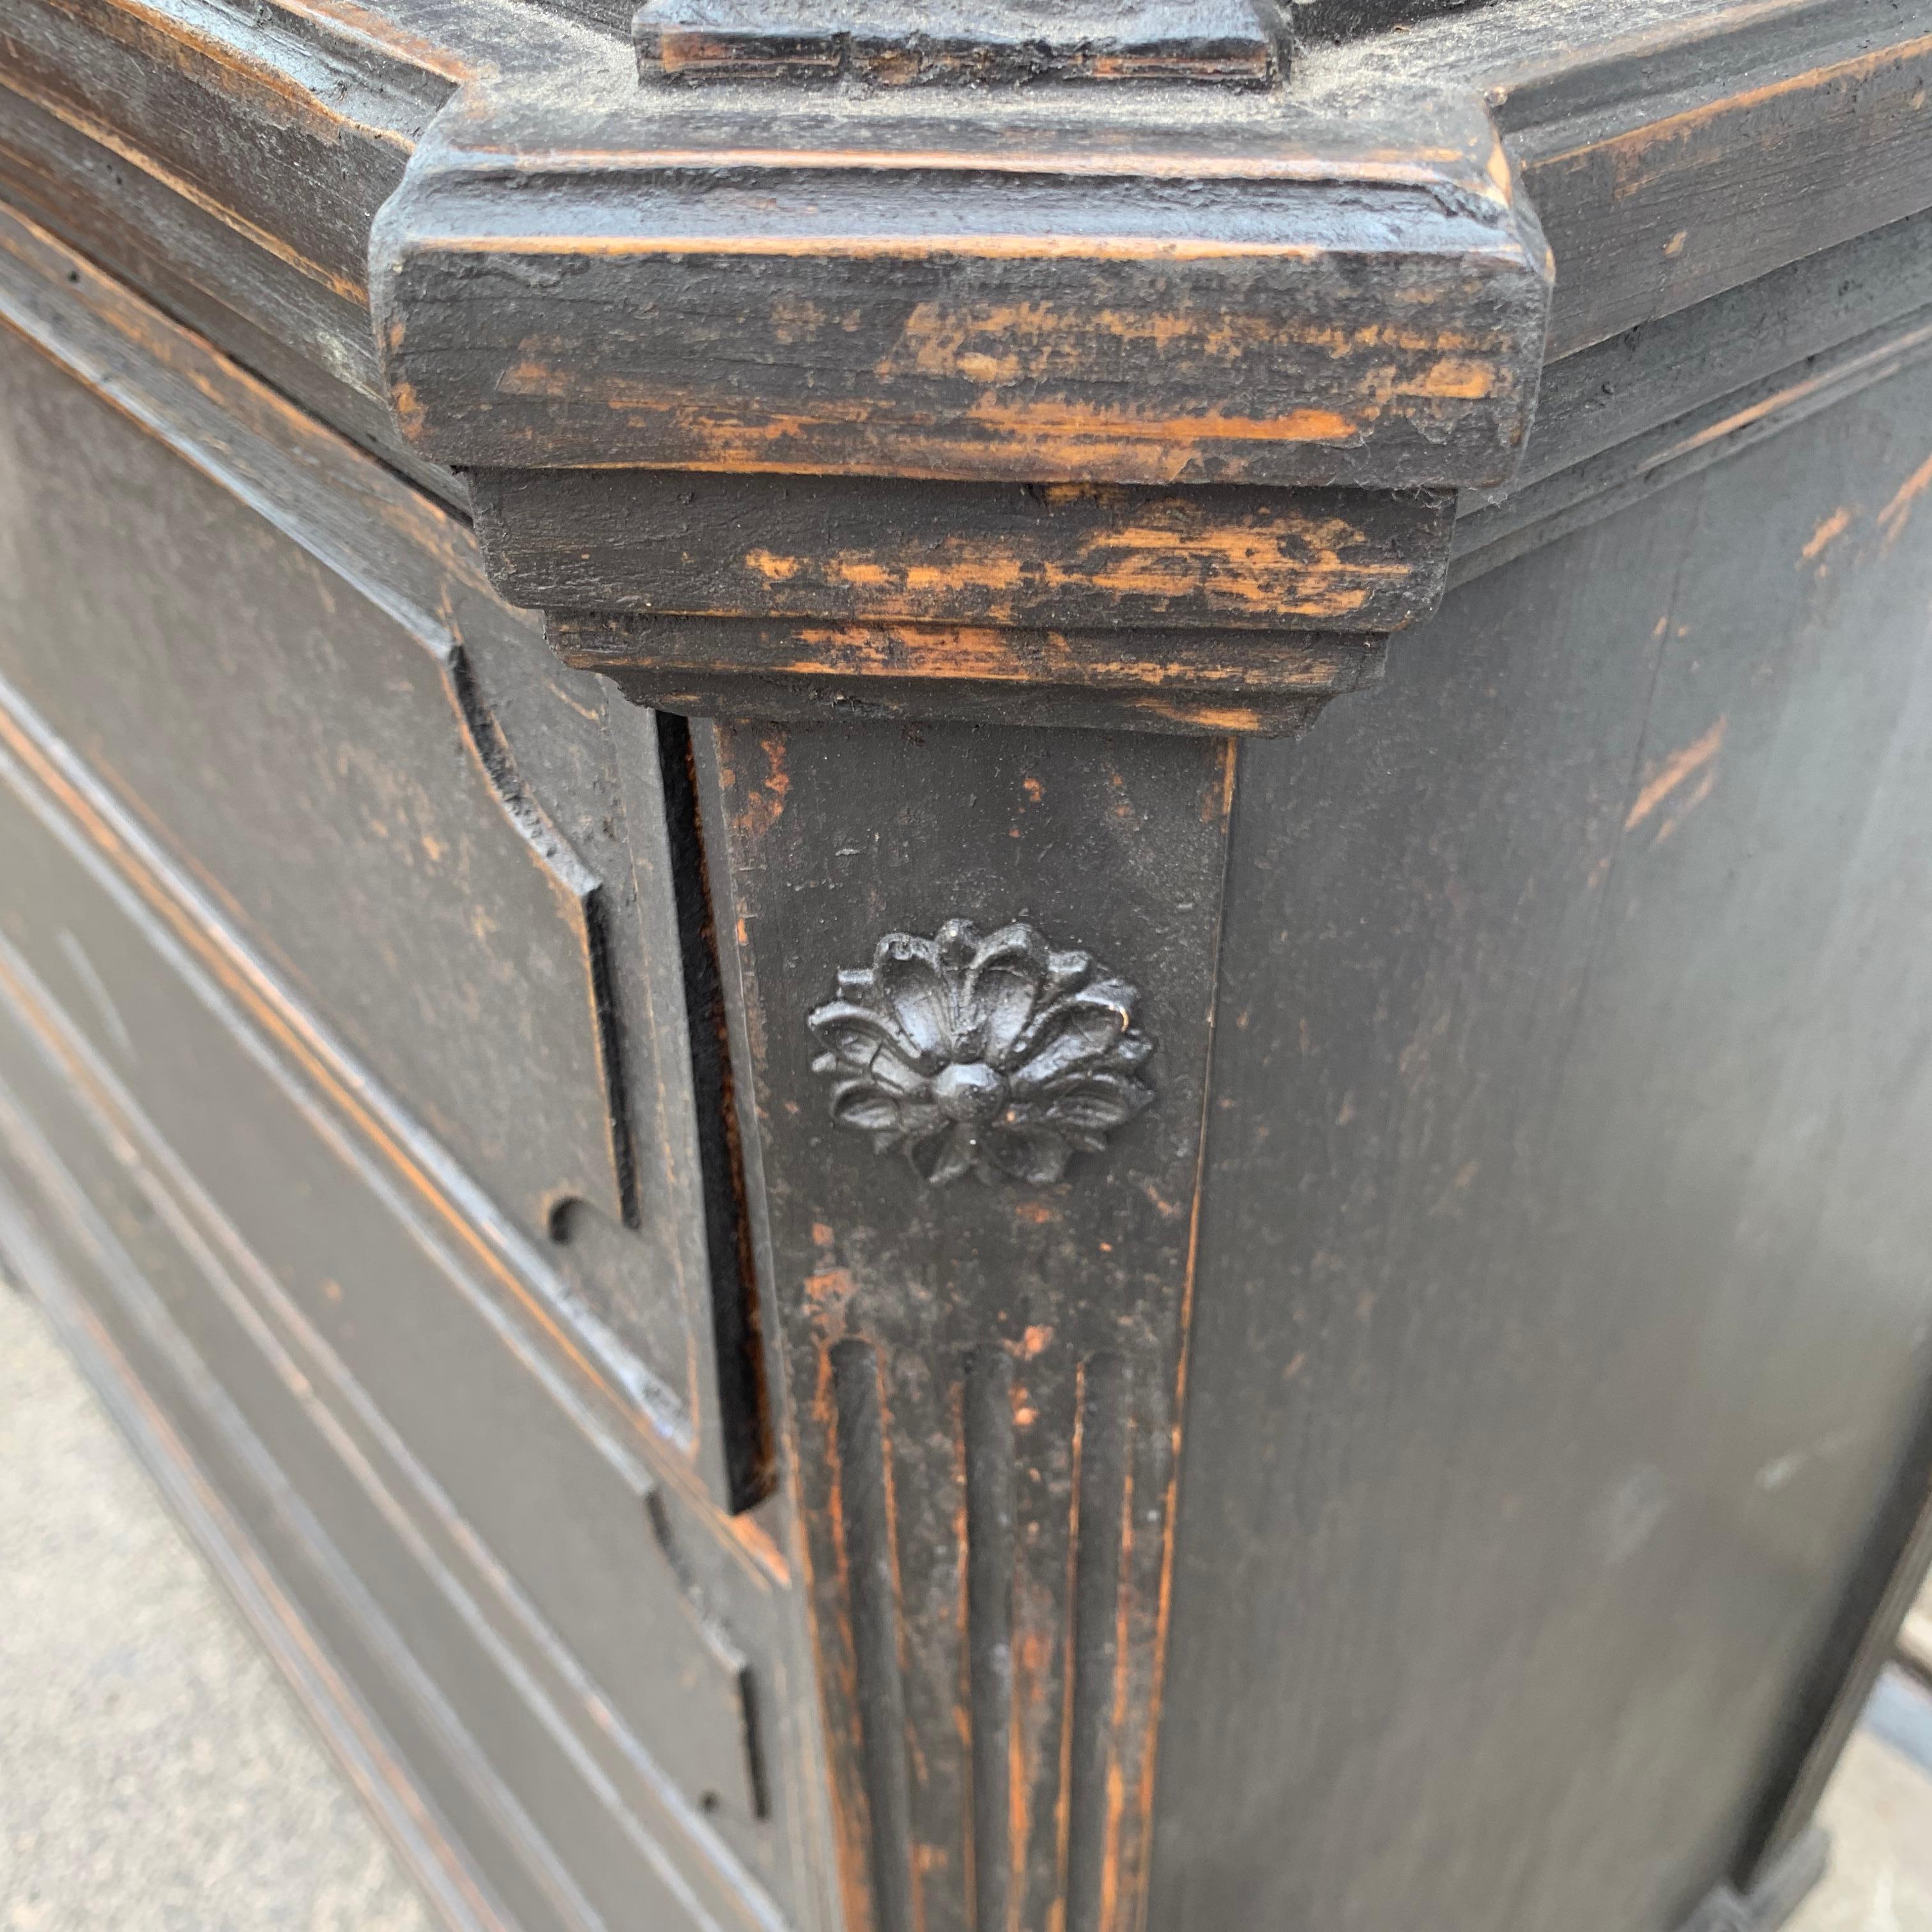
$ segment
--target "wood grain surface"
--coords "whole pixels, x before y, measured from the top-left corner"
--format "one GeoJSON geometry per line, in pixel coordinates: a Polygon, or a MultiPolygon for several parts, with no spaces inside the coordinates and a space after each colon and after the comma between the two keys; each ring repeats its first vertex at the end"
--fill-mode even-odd
{"type": "Polygon", "coordinates": [[[957,128],[714,112],[654,116],[655,142],[593,111],[574,129],[473,91],[441,118],[372,232],[372,304],[399,421],[422,452],[456,464],[527,467],[628,462],[678,468],[1052,482],[1321,483],[1397,487],[1501,481],[1518,456],[1533,397],[1547,294],[1544,251],[1479,106],[1454,100],[1380,124],[1288,120],[1262,137],[968,124],[957,128]]]}
{"type": "Polygon", "coordinates": [[[974,485],[816,477],[804,479],[637,469],[470,472],[470,488],[479,534],[503,595],[518,604],[574,611],[632,610],[650,614],[1114,632],[1227,628],[1387,633],[1432,609],[1440,595],[1454,499],[1449,491],[1276,490],[1224,487],[1174,490],[1096,484],[974,485]]]}

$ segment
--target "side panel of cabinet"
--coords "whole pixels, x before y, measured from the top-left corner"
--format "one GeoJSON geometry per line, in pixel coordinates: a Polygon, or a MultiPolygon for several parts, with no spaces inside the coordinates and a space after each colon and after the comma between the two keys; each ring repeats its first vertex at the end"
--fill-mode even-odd
{"type": "Polygon", "coordinates": [[[1237,795],[1156,1852],[1155,1928],[1261,1922],[1367,1932],[1426,1919],[1442,1932],[1674,1931],[1715,1885],[1744,1882],[1900,1536],[1899,1496],[1924,1489],[1932,1366],[1932,1203],[1922,1169],[1932,1134],[1932,376],[1914,371],[1616,518],[1474,582],[1395,650],[1382,692],[1334,706],[1304,742],[1246,747],[1237,795]]]}

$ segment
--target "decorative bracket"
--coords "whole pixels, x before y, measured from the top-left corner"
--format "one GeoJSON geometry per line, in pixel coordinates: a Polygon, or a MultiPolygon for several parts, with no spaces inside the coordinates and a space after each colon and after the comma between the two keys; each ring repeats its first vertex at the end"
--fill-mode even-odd
{"type": "Polygon", "coordinates": [[[1220,733],[1294,730],[1328,698],[1376,681],[1386,634],[1432,610],[1444,586],[1455,490],[1505,481],[1523,445],[1539,377],[1550,274],[1546,252],[1481,103],[1472,96],[1386,100],[1370,118],[1317,115],[1294,103],[1265,0],[1224,0],[1205,14],[1151,4],[1021,17],[1016,8],[889,9],[871,0],[811,17],[794,0],[656,0],[639,15],[639,78],[599,68],[577,95],[473,82],[441,115],[375,226],[370,278],[381,351],[403,428],[427,456],[468,472],[485,552],[507,596],[547,610],[560,652],[663,709],[736,716],[969,717],[1220,733]]]}

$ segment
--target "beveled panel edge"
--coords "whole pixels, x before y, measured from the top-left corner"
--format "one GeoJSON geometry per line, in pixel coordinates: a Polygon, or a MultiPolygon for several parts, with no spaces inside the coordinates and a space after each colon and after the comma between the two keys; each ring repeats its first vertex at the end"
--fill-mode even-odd
{"type": "MultiPolygon", "coordinates": [[[[20,1026],[48,1074],[32,1105],[41,1114],[77,1108],[86,1139],[141,1182],[164,1227],[184,1231],[189,1261],[257,1344],[272,1334],[295,1359],[271,1359],[259,1386],[294,1390],[313,1418],[330,1414],[324,1433],[354,1482],[385,1482],[404,1502],[378,1512],[398,1523],[440,1588],[448,1570],[487,1614],[465,1613],[463,1625],[512,1662],[506,1686],[590,1772],[623,1829],[674,1843],[729,1894],[787,1895],[800,1884],[798,1811],[812,1802],[794,1770],[796,1623],[788,1564],[746,1533],[746,1519],[725,1516],[688,1469],[659,1453],[520,1324],[475,1244],[330,1088],[326,1072],[292,1052],[154,904],[141,896],[10,769],[9,801],[39,820],[105,896],[105,908],[158,950],[166,992],[250,1064],[291,1132],[314,1136],[317,1154],[406,1249],[415,1246],[470,1327],[463,1331],[553,1417],[552,1451],[580,1444],[606,1521],[633,1510],[637,1552],[644,1564],[627,1592],[635,1616],[666,1618],[668,1640],[688,1630],[692,1661],[709,1662],[714,1697],[735,1699],[738,1716],[693,1756],[686,1729],[654,1740],[650,1706],[614,1678],[609,1650],[577,1647],[583,1637],[527,1571],[516,1574],[517,1544],[478,1536],[474,1508],[448,1493],[452,1468],[409,1438],[410,1409],[378,1407],[370,1384],[370,1356],[348,1360],[347,1334],[320,1336],[333,1297],[303,1275],[299,1250],[269,1268],[235,1223],[236,1199],[223,1202],[149,1117],[99,1040],[88,1034],[9,941],[0,940],[0,1011],[20,1026]],[[742,1795],[715,1809],[700,1787],[742,1795]]],[[[744,1920],[745,1931],[781,1932],[778,1908],[761,1904],[744,1920]]],[[[76,1193],[65,1222],[84,1222],[88,1211],[76,1193]]]]}
{"type": "Polygon", "coordinates": [[[1785,430],[1932,356],[1932,305],[1928,305],[1742,386],[1574,466],[1556,472],[1496,503],[1477,508],[1459,519],[1448,578],[1451,589],[1622,509],[1785,430]]]}
{"type": "Polygon", "coordinates": [[[0,785],[92,854],[94,862],[145,906],[216,986],[239,1024],[272,1044],[278,1063],[296,1068],[357,1142],[434,1212],[458,1248],[469,1253],[496,1304],[526,1315],[514,1327],[525,1360],[548,1387],[572,1388],[593,1399],[580,1409],[589,1434],[614,1456],[643,1456],[652,1471],[717,1515],[692,1466],[687,1424],[674,1393],[660,1384],[640,1394],[597,1348],[594,1334],[532,1242],[518,1235],[448,1154],[414,1121],[330,1029],[282,986],[220,913],[15,696],[0,686],[0,785]]]}

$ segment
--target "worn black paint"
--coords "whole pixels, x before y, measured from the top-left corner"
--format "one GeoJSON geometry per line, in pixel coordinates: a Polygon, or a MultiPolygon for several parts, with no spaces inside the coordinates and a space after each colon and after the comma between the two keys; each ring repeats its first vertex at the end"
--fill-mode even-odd
{"type": "Polygon", "coordinates": [[[524,100],[461,97],[423,145],[371,230],[370,289],[384,366],[404,429],[422,452],[458,465],[537,468],[608,464],[994,481],[1348,485],[1394,488],[1502,482],[1514,469],[1528,422],[1549,300],[1549,260],[1532,213],[1512,192],[1492,125],[1472,96],[1389,117],[1330,120],[1285,106],[1279,125],[1066,125],[1058,118],[856,122],[806,110],[664,110],[645,134],[593,95],[570,125],[534,118],[524,100]]]}
{"type": "Polygon", "coordinates": [[[1403,644],[1373,699],[1333,708],[1300,745],[1246,748],[1233,849],[1193,1384],[1154,1922],[1204,1924],[1239,1910],[1342,1928],[1385,1926],[1419,1895],[1444,1932],[1546,1926],[1580,1893],[1606,1924],[1669,1932],[1716,1881],[1743,1881],[1766,1792],[1791,1773],[1787,1720],[1844,1666],[1833,1607],[1852,1586],[1874,1610],[1871,1534],[1895,1484],[1922,1496],[1924,1474],[1904,1467],[1932,1388],[1918,1155],[1932,1120],[1923,802],[1931,735],[1922,620],[1931,554],[1888,505],[1930,455],[1922,370],[1466,588],[1403,644]]]}
{"type": "Polygon", "coordinates": [[[513,604],[556,610],[845,622],[860,618],[1079,630],[1293,629],[1384,634],[1432,610],[1443,588],[1453,492],[970,484],[913,480],[602,468],[468,472],[476,524],[500,589],[513,604]]]}
{"type": "MultiPolygon", "coordinates": [[[[1803,1822],[1909,1578],[1895,1567],[1924,1493],[1922,5],[1515,7],[1424,17],[1352,46],[1305,21],[1296,100],[1345,133],[1410,143],[1416,82],[1493,103],[1558,261],[1552,341],[1520,487],[1465,494],[1460,584],[1441,617],[1379,641],[1438,594],[1448,538],[1427,437],[1384,434],[1375,559],[1398,569],[1353,632],[1036,580],[1003,616],[970,589],[914,622],[855,586],[800,615],[734,577],[747,535],[830,560],[894,532],[908,558],[950,531],[1037,535],[1039,479],[639,474],[688,457],[585,411],[546,418],[542,381],[624,376],[643,282],[560,293],[536,256],[438,282],[536,370],[492,401],[526,414],[496,461],[632,466],[491,479],[494,563],[514,594],[549,608],[560,668],[483,582],[469,536],[333,432],[460,502],[463,487],[393,426],[362,286],[376,204],[409,172],[436,184],[426,233],[635,238],[652,135],[772,131],[770,86],[640,92],[622,9],[394,0],[353,31],[269,4],[246,20],[0,0],[0,192],[147,298],[9,220],[0,228],[7,434],[0,518],[25,560],[1,634],[0,1222],[458,1922],[1120,1931],[1151,1849],[1108,1773],[1153,1734],[1162,1668],[1159,1544],[1178,1524],[1150,1932],[1258,1915],[1384,1928],[1768,1929],[1816,1868],[1803,1822]],[[1084,1156],[1064,1192],[920,1191],[833,1132],[802,1022],[879,932],[1027,912],[1141,988],[1161,1097],[1084,1156]],[[902,626],[859,681],[784,669],[811,626],[902,626]],[[994,625],[1001,676],[938,675],[944,619],[994,625]],[[1169,1432],[1186,1300],[1198,1276],[1178,1515],[1169,1432]],[[157,316],[201,329],[332,430],[157,316]],[[1175,1184],[1210,1156],[1198,1243],[1175,1184]],[[1248,745],[1231,797],[1222,730],[1300,740],[1248,745]],[[661,727],[626,694],[725,721],[661,727]]],[[[1270,110],[1228,88],[818,91],[814,140],[946,119],[942,146],[1042,130],[1090,161],[1110,116],[1169,154],[1234,155],[1270,110]]],[[[864,353],[730,333],[751,312],[742,268],[673,279],[721,319],[747,409],[874,380],[864,353]]],[[[1211,186],[1042,197],[1066,231],[1230,224],[1290,202],[1211,186]]],[[[1148,370],[1090,340],[1075,380],[1152,391],[1148,370]]],[[[854,436],[875,467],[917,468],[908,416],[854,436]]],[[[957,182],[917,184],[916,215],[971,211],[957,182]]],[[[1330,239],[1354,219],[1331,183],[1309,220],[1330,239]]]]}
{"type": "Polygon", "coordinates": [[[788,1374],[789,1448],[806,1544],[848,1924],[963,1932],[976,1924],[972,1858],[994,1857],[988,1882],[1025,1926],[1050,1923],[1058,1905],[1086,1932],[1109,1865],[1116,1897],[1132,1900],[1142,1885],[1160,1672],[1159,1635],[1201,1135],[1232,747],[1225,742],[1143,735],[765,724],[713,727],[697,737],[720,926],[737,937],[724,962],[748,1078],[744,1096],[772,1313],[788,1374]],[[1054,944],[1076,942],[1138,988],[1135,1024],[1157,1044],[1145,1071],[1156,1099],[1052,1184],[930,1184],[898,1152],[875,1150],[832,1119],[809,1018],[884,932],[934,932],[953,917],[991,932],[1052,906],[1054,944]],[[1004,1430],[986,1415],[996,1395],[1010,1404],[1004,1430]],[[1005,1592],[988,1570],[1011,1552],[1005,1592]]]}
{"type": "Polygon", "coordinates": [[[999,674],[940,676],[958,640],[931,627],[832,626],[564,614],[550,619],[548,634],[566,664],[602,672],[635,701],[692,715],[808,720],[954,720],[1216,735],[1234,730],[1280,735],[1301,730],[1330,698],[1373,686],[1385,662],[1382,640],[1296,632],[994,632],[999,674]]]}

